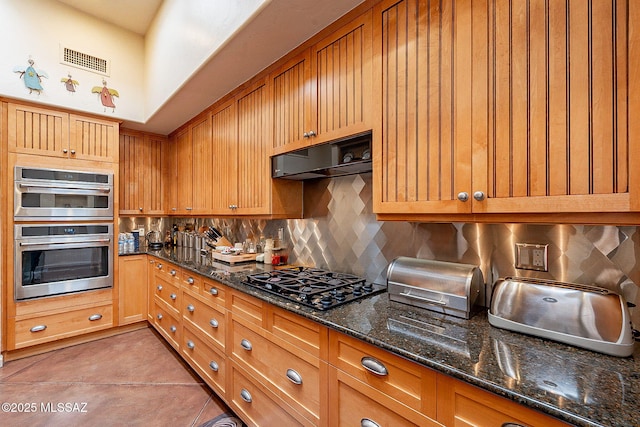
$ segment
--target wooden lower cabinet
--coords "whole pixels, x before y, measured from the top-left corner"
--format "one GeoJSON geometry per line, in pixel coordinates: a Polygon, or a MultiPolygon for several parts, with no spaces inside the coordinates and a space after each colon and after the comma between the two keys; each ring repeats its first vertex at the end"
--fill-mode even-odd
{"type": "Polygon", "coordinates": [[[225,309],[213,305],[209,305],[202,301],[202,297],[198,295],[194,295],[188,292],[183,292],[183,320],[184,324],[194,330],[196,330],[202,334],[221,351],[224,352],[226,340],[227,322],[225,309]]]}
{"type": "Polygon", "coordinates": [[[438,419],[443,425],[455,427],[486,426],[503,426],[507,425],[513,427],[523,426],[558,427],[568,425],[558,420],[488,392],[466,383],[438,373],[437,383],[438,391],[437,405],[438,419]]]}
{"type": "Polygon", "coordinates": [[[123,325],[143,321],[147,319],[147,308],[148,294],[147,275],[148,265],[147,256],[143,255],[134,255],[130,256],[119,257],[119,275],[118,290],[119,288],[118,311],[119,315],[118,320],[119,325],[123,325]]]}
{"type": "Polygon", "coordinates": [[[201,332],[195,329],[189,324],[185,324],[182,331],[181,352],[183,357],[193,369],[197,371],[205,381],[219,396],[224,397],[226,388],[226,358],[224,353],[216,349],[201,332]]]}
{"type": "Polygon", "coordinates": [[[179,317],[176,317],[173,311],[167,307],[163,302],[156,299],[151,310],[152,317],[153,319],[152,324],[156,330],[160,333],[175,350],[179,351],[182,331],[182,325],[179,317]]]}
{"type": "Polygon", "coordinates": [[[397,427],[402,426],[442,426],[440,424],[421,413],[392,398],[386,394],[334,367],[329,367],[330,398],[329,402],[332,409],[329,413],[328,425],[333,426],[397,427]]]}

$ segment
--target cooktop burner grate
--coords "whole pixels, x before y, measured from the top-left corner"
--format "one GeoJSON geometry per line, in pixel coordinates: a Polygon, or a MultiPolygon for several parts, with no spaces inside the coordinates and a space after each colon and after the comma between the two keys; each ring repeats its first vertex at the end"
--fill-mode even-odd
{"type": "Polygon", "coordinates": [[[305,306],[321,310],[326,310],[355,300],[382,292],[386,290],[386,286],[369,283],[364,279],[353,275],[333,272],[320,269],[303,267],[292,268],[248,275],[245,284],[280,296],[305,306]]]}

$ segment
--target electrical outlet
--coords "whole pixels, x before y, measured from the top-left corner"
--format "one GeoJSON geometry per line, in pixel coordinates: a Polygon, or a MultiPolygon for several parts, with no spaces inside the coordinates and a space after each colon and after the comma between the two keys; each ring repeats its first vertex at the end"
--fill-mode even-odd
{"type": "Polygon", "coordinates": [[[546,244],[539,244],[517,243],[515,245],[515,266],[517,269],[521,269],[541,271],[548,271],[548,251],[547,253],[548,245],[546,244]]]}

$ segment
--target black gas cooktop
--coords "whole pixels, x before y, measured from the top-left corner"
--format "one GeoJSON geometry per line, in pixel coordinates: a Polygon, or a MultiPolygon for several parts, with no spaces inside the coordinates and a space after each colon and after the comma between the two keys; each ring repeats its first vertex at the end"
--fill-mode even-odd
{"type": "Polygon", "coordinates": [[[320,269],[303,267],[297,267],[249,275],[248,274],[245,284],[285,298],[305,306],[321,310],[325,310],[365,297],[385,291],[387,287],[368,282],[364,279],[353,275],[333,272],[320,269]]]}

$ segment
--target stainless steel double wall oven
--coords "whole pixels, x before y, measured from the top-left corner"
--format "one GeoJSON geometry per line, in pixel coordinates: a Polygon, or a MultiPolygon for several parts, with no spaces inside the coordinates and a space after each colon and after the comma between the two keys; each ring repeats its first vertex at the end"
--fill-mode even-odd
{"type": "Polygon", "coordinates": [[[76,171],[15,166],[14,179],[14,253],[15,300],[21,300],[112,287],[113,279],[114,238],[113,233],[114,205],[113,200],[114,194],[113,173],[109,171],[99,172],[76,171]]]}

